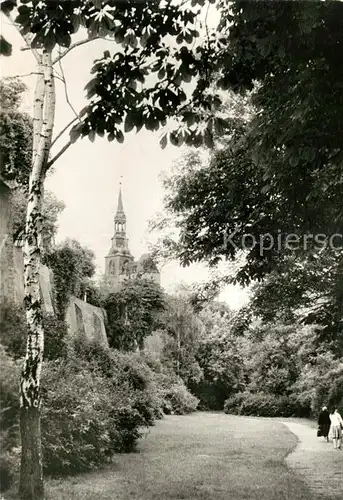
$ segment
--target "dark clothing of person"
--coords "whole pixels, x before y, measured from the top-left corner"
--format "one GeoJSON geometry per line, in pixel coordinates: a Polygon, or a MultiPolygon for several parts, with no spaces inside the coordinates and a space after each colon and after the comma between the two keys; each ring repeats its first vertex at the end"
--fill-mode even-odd
{"type": "Polygon", "coordinates": [[[318,420],[318,425],[321,432],[321,436],[328,437],[331,422],[328,410],[322,410],[319,415],[318,420]]]}

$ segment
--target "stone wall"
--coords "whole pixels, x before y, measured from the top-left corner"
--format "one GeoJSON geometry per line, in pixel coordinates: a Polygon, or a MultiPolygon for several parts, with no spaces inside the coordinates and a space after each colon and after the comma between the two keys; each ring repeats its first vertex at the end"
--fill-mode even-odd
{"type": "MultiPolygon", "coordinates": [[[[15,246],[12,237],[11,214],[11,188],[4,182],[0,179],[0,305],[6,301],[13,302],[17,304],[23,303],[24,297],[24,270],[22,249],[15,246]]],[[[98,341],[103,345],[108,345],[105,327],[105,314],[103,310],[74,297],[72,297],[67,313],[66,320],[69,327],[70,334],[74,336],[82,332],[87,339],[92,339],[98,341]]],[[[52,295],[53,274],[49,268],[42,265],[40,269],[40,284],[42,301],[45,312],[54,314],[52,295]]]]}
{"type": "Polygon", "coordinates": [[[12,286],[11,287],[13,280],[9,279],[6,272],[7,270],[7,262],[11,260],[11,252],[12,250],[9,245],[10,223],[10,189],[0,178],[0,299],[2,302],[7,295],[13,295],[12,286]]]}
{"type": "Polygon", "coordinates": [[[70,331],[73,336],[78,336],[80,335],[88,340],[94,340],[98,342],[102,345],[108,346],[107,337],[105,327],[105,313],[103,309],[94,306],[75,297],[72,297],[66,315],[66,320],[70,328],[70,331]]]}
{"type": "MultiPolygon", "coordinates": [[[[24,296],[24,269],[22,249],[14,244],[12,236],[11,209],[11,190],[9,186],[0,179],[0,304],[7,300],[19,304],[23,302],[24,296]]],[[[52,301],[52,272],[45,266],[41,266],[40,271],[40,283],[42,300],[44,308],[47,313],[53,314],[54,312],[52,301]]]]}

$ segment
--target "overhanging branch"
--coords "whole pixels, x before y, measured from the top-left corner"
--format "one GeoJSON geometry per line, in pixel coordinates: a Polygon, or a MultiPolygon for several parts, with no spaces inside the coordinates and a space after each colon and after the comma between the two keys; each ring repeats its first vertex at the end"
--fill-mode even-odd
{"type": "Polygon", "coordinates": [[[69,140],[61,149],[46,165],[45,171],[46,171],[57,161],[72,144],[71,140],[70,142],[69,140]]]}
{"type": "Polygon", "coordinates": [[[53,62],[53,65],[60,61],[64,57],[75,48],[79,46],[83,45],[92,41],[99,38],[100,37],[95,37],[93,38],[89,38],[76,42],[73,44],[67,49],[62,53],[57,56],[53,62]]]}
{"type": "Polygon", "coordinates": [[[75,117],[69,122],[67,124],[56,136],[52,142],[51,147],[52,147],[63,134],[74,122],[78,120],[78,117],[75,117]]]}
{"type": "Polygon", "coordinates": [[[117,43],[115,39],[105,37],[101,36],[95,36],[97,37],[82,40],[73,44],[67,49],[62,53],[57,56],[53,62],[53,66],[54,65],[60,61],[65,56],[75,48],[77,47],[93,41],[96,40],[104,40],[109,42],[113,42],[117,43]]]}

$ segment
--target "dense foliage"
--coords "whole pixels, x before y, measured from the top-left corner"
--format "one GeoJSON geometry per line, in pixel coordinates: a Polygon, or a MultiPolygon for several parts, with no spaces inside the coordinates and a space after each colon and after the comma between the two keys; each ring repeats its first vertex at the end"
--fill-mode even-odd
{"type": "Polygon", "coordinates": [[[220,101],[219,96],[211,88],[213,68],[217,59],[215,52],[216,38],[208,36],[199,43],[198,18],[206,0],[194,0],[186,5],[171,2],[143,0],[136,2],[119,2],[115,0],[108,0],[105,5],[99,0],[65,1],[62,6],[54,2],[34,0],[30,3],[18,0],[1,3],[2,11],[8,16],[16,6],[19,13],[15,20],[25,34],[32,34],[31,48],[51,52],[56,47],[60,48],[62,57],[73,44],[74,35],[83,28],[89,40],[101,37],[116,42],[114,54],[108,49],[95,62],[92,69],[93,77],[86,86],[89,103],[80,113],[80,122],[71,129],[70,139],[73,143],[81,136],[87,136],[93,142],[96,135],[123,143],[124,134],[134,129],[139,130],[144,126],[148,130],[155,131],[166,124],[167,118],[178,117],[180,125],[172,132],[164,134],[161,140],[163,148],[169,140],[173,145],[213,145],[213,135],[227,128],[226,120],[215,115],[220,101]],[[186,87],[191,80],[196,83],[192,86],[186,87]],[[205,127],[199,126],[201,121],[205,123],[205,127]]]}
{"type": "Polygon", "coordinates": [[[329,248],[315,255],[310,254],[301,258],[291,257],[284,261],[282,268],[271,272],[264,282],[253,287],[251,310],[265,321],[272,321],[276,319],[286,322],[300,321],[306,324],[315,324],[319,326],[316,328],[318,345],[323,341],[331,342],[331,349],[339,356],[343,356],[342,301],[342,263],[340,253],[329,248]]]}
{"type": "MultiPolygon", "coordinates": [[[[32,152],[32,118],[20,110],[20,105],[27,87],[18,79],[0,80],[0,146],[1,168],[0,175],[5,181],[9,181],[12,189],[10,200],[11,206],[11,228],[13,240],[22,241],[25,228],[26,211],[28,195],[27,194],[32,152]]],[[[43,255],[50,251],[57,232],[57,220],[59,215],[65,208],[64,203],[56,198],[50,191],[45,191],[43,197],[42,218],[41,216],[42,228],[41,246],[43,255]]]]}
{"type": "Polygon", "coordinates": [[[80,296],[83,287],[86,290],[85,282],[94,275],[95,271],[94,254],[90,249],[83,247],[77,240],[67,240],[54,248],[52,252],[47,255],[45,259],[46,264],[52,269],[53,273],[54,302],[57,316],[60,320],[64,320],[67,308],[68,307],[71,295],[80,296]]]}
{"type": "Polygon", "coordinates": [[[184,381],[189,387],[192,382],[197,383],[202,378],[202,372],[196,358],[196,354],[198,343],[202,333],[202,324],[197,317],[187,297],[181,295],[168,297],[166,303],[166,309],[161,318],[161,323],[163,330],[168,336],[163,349],[164,361],[169,362],[173,369],[184,381]]]}
{"type": "MultiPolygon", "coordinates": [[[[49,191],[45,191],[43,199],[42,214],[42,227],[41,250],[44,259],[52,251],[56,234],[58,229],[58,218],[65,207],[64,202],[58,200],[54,194],[49,191]]],[[[14,241],[22,242],[25,231],[25,222],[27,202],[27,195],[24,188],[20,186],[12,190],[10,200],[11,212],[12,236],[14,241]]]]}
{"type": "Polygon", "coordinates": [[[18,447],[19,441],[19,432],[18,415],[19,411],[18,386],[20,367],[18,363],[8,356],[2,344],[0,344],[0,359],[1,365],[0,388],[0,400],[1,404],[0,421],[0,463],[1,491],[6,490],[11,484],[19,468],[19,460],[20,452],[18,447]]]}
{"type": "MultiPolygon", "coordinates": [[[[198,401],[187,389],[182,380],[170,369],[143,353],[126,353],[108,349],[82,339],[72,340],[67,334],[66,324],[49,315],[44,321],[46,332],[46,348],[43,375],[42,439],[45,473],[56,475],[69,474],[93,469],[110,461],[115,453],[129,452],[135,449],[139,438],[147,427],[153,425],[155,420],[162,417],[164,413],[184,414],[196,410],[198,401]]],[[[17,474],[19,466],[19,403],[17,395],[19,375],[26,336],[22,309],[7,304],[1,315],[1,337],[0,352],[2,369],[0,378],[1,400],[1,450],[0,465],[3,489],[10,486],[17,474]]]]}
{"type": "Polygon", "coordinates": [[[245,385],[244,372],[244,361],[239,342],[233,328],[235,315],[231,312],[225,304],[210,303],[200,312],[200,318],[204,325],[205,334],[199,342],[196,357],[203,373],[203,377],[198,383],[191,386],[193,391],[201,400],[202,406],[206,409],[222,410],[224,402],[230,395],[240,390],[245,385]]]}
{"type": "Polygon", "coordinates": [[[164,329],[160,333],[162,340],[162,346],[160,353],[163,364],[172,368],[183,380],[189,389],[199,400],[199,407],[203,409],[212,409],[219,410],[223,408],[224,401],[232,394],[240,390],[245,385],[243,365],[243,357],[236,331],[237,327],[236,323],[237,315],[231,312],[226,304],[210,301],[199,310],[199,301],[195,300],[194,294],[189,291],[168,297],[165,314],[160,318],[164,329]]]}
{"type": "Polygon", "coordinates": [[[108,295],[104,301],[104,306],[107,316],[107,333],[110,346],[114,348],[129,351],[143,348],[144,339],[159,325],[159,314],[165,308],[164,294],[160,286],[153,281],[142,278],[132,280],[128,280],[123,283],[119,291],[108,295]]]}
{"type": "Polygon", "coordinates": [[[270,323],[250,328],[241,340],[241,346],[240,350],[244,360],[243,367],[245,378],[245,386],[225,402],[224,408],[226,412],[231,413],[266,416],[316,416],[321,407],[325,404],[331,408],[334,406],[342,409],[343,393],[341,384],[342,372],[342,362],[330,349],[330,344],[322,344],[318,346],[316,334],[314,326],[302,327],[298,325],[287,326],[280,324],[270,323]]]}
{"type": "Polygon", "coordinates": [[[259,301],[264,315],[275,312],[282,314],[289,320],[294,311],[310,304],[314,306],[303,319],[308,323],[318,323],[325,327],[321,335],[341,343],[342,327],[342,209],[341,186],[342,168],[341,131],[342,113],[335,103],[342,101],[342,71],[337,62],[337,48],[343,44],[341,25],[343,10],[341,2],[247,2],[238,0],[227,5],[220,1],[222,38],[218,43],[218,64],[223,76],[220,83],[227,91],[225,96],[241,92],[246,112],[235,112],[234,108],[222,110],[222,115],[230,119],[230,135],[219,144],[209,160],[196,161],[188,156],[181,169],[166,184],[169,194],[166,201],[167,210],[174,216],[180,235],[175,245],[168,244],[184,264],[200,260],[215,264],[226,258],[237,260],[243,249],[246,263],[237,269],[234,279],[243,285],[266,279],[270,282],[260,290],[259,301]]]}
{"type": "Polygon", "coordinates": [[[342,406],[343,391],[341,383],[342,373],[342,361],[334,345],[330,340],[318,339],[318,333],[324,328],[314,324],[305,326],[298,321],[287,322],[277,321],[276,317],[264,322],[253,315],[250,304],[238,312],[232,312],[226,304],[209,301],[199,312],[197,304],[192,310],[193,297],[189,294],[172,298],[171,304],[179,303],[183,307],[167,309],[169,330],[165,329],[160,356],[164,365],[179,369],[179,373],[192,393],[199,399],[199,408],[206,409],[224,410],[231,413],[267,416],[315,416],[323,404],[342,406]],[[182,344],[175,343],[173,331],[178,330],[182,344]]]}
{"type": "Polygon", "coordinates": [[[0,145],[1,167],[0,174],[5,180],[14,181],[15,185],[19,186],[25,190],[27,189],[29,175],[31,167],[32,143],[32,118],[27,114],[19,110],[26,87],[22,82],[17,79],[8,79],[6,80],[0,80],[0,145]]]}

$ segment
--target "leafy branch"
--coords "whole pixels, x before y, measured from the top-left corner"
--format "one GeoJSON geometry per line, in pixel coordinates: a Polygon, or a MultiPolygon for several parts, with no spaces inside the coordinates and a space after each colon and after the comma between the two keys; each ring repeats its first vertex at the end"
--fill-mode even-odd
{"type": "Polygon", "coordinates": [[[83,40],[76,42],[69,46],[65,51],[61,53],[54,59],[52,64],[54,65],[58,62],[59,64],[61,60],[69,53],[75,48],[93,41],[99,38],[97,35],[96,37],[92,38],[83,39],[83,40]]]}

